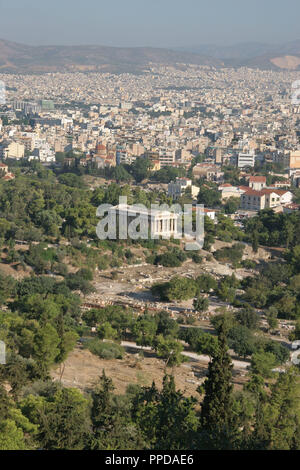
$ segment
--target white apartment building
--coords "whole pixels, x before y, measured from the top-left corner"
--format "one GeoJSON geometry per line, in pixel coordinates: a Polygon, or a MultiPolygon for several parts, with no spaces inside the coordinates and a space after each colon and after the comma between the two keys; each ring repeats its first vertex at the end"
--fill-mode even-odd
{"type": "Polygon", "coordinates": [[[2,149],[2,157],[5,159],[9,158],[19,160],[23,158],[25,153],[25,148],[23,144],[19,144],[18,142],[12,142],[6,146],[2,149]]]}
{"type": "Polygon", "coordinates": [[[250,176],[249,181],[249,187],[255,190],[259,190],[258,191],[266,187],[266,177],[264,176],[250,176]]]}
{"type": "Polygon", "coordinates": [[[293,194],[289,191],[281,190],[265,189],[258,191],[252,190],[254,189],[249,189],[242,194],[240,199],[241,203],[241,208],[245,210],[250,210],[259,211],[268,208],[273,208],[278,206],[282,206],[291,203],[293,199],[293,194]]]}
{"type": "Polygon", "coordinates": [[[255,156],[254,152],[249,152],[251,153],[239,153],[238,156],[237,164],[238,168],[250,167],[254,167],[255,163],[255,156]]]}
{"type": "Polygon", "coordinates": [[[161,167],[166,166],[171,166],[175,163],[176,159],[176,154],[175,150],[163,150],[159,152],[159,160],[161,167]]]}
{"type": "Polygon", "coordinates": [[[175,200],[179,199],[184,193],[189,187],[190,189],[192,198],[196,198],[197,197],[200,190],[200,188],[196,186],[192,185],[192,181],[190,179],[186,178],[177,177],[175,181],[176,182],[170,182],[168,186],[168,196],[172,197],[175,200]]]}
{"type": "Polygon", "coordinates": [[[224,183],[219,186],[218,189],[221,193],[221,199],[224,200],[228,199],[231,197],[233,197],[240,198],[240,197],[245,191],[246,190],[241,187],[237,187],[232,185],[228,183],[224,183]]]}
{"type": "Polygon", "coordinates": [[[35,147],[32,153],[33,157],[38,157],[40,162],[43,163],[50,163],[55,162],[55,153],[53,149],[51,147],[48,142],[47,142],[43,139],[36,139],[35,143],[35,147]]]}

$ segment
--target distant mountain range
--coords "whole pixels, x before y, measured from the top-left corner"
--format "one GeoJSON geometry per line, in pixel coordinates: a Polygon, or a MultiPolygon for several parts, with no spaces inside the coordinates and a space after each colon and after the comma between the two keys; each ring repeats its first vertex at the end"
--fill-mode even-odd
{"type": "Polygon", "coordinates": [[[136,72],[146,69],[150,64],[173,65],[187,64],[204,65],[217,67],[232,66],[236,67],[245,66],[264,69],[283,69],[300,70],[300,40],[279,45],[271,45],[260,43],[246,43],[228,46],[203,45],[172,49],[141,47],[128,48],[100,46],[30,46],[0,39],[0,72],[14,72],[33,73],[65,71],[73,72],[78,71],[136,72]]]}
{"type": "Polygon", "coordinates": [[[79,71],[126,71],[130,72],[143,69],[151,63],[157,64],[172,65],[179,63],[186,64],[209,65],[217,66],[221,65],[221,61],[217,59],[208,57],[198,53],[196,54],[185,51],[184,52],[158,48],[139,47],[133,48],[127,48],[100,46],[29,46],[4,40],[0,40],[0,71],[19,72],[79,71]]]}
{"type": "Polygon", "coordinates": [[[256,42],[242,43],[229,46],[203,45],[175,49],[181,52],[185,52],[197,54],[203,54],[209,57],[220,60],[227,66],[242,66],[255,67],[265,69],[287,69],[300,70],[300,40],[274,45],[256,42]]]}

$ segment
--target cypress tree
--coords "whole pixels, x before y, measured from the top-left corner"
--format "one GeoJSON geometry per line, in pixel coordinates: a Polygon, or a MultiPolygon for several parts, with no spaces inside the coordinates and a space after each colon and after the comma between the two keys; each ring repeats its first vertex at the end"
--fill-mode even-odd
{"type": "Polygon", "coordinates": [[[259,242],[258,232],[255,229],[252,235],[252,248],[254,253],[257,253],[258,252],[259,242]]]}
{"type": "Polygon", "coordinates": [[[231,382],[232,378],[232,369],[233,367],[231,359],[227,351],[228,350],[224,326],[222,326],[219,333],[218,340],[218,347],[213,356],[208,368],[208,376],[204,384],[205,396],[202,404],[201,413],[201,435],[202,445],[207,448],[218,449],[231,448],[230,437],[233,433],[232,424],[232,411],[233,399],[232,394],[233,386],[231,382]]]}
{"type": "Polygon", "coordinates": [[[114,389],[114,386],[111,379],[107,377],[104,370],[100,378],[99,383],[94,390],[92,394],[92,405],[91,414],[93,426],[95,432],[100,428],[104,429],[107,425],[111,424],[112,416],[111,402],[112,398],[112,393],[114,389]]]}

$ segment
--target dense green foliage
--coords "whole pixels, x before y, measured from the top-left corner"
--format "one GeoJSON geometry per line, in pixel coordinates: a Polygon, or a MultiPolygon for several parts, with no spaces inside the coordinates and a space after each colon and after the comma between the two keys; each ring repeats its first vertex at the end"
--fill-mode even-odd
{"type": "MultiPolygon", "coordinates": [[[[175,240],[121,241],[99,241],[95,229],[97,224],[96,209],[102,203],[117,204],[120,196],[127,196],[129,203],[141,203],[148,207],[154,202],[169,202],[165,194],[133,187],[121,183],[140,182],[147,178],[167,183],[183,172],[169,167],[153,173],[148,159],[137,159],[132,166],[121,166],[106,173],[117,182],[89,190],[79,168],[54,172],[36,163],[26,165],[13,181],[0,180],[0,245],[2,261],[14,276],[0,272],[0,340],[5,342],[7,353],[6,364],[0,366],[0,450],[15,449],[75,450],[148,449],[176,450],[197,449],[300,449],[299,368],[287,366],[290,351],[280,342],[270,340],[261,327],[262,319],[266,320],[265,331],[277,329],[279,319],[294,320],[295,328],[290,334],[290,340],[300,339],[300,246],[298,214],[275,214],[271,211],[263,211],[245,223],[244,232],[228,217],[219,212],[216,223],[205,217],[205,249],[210,249],[216,239],[233,244],[214,252],[214,260],[252,270],[251,276],[240,280],[234,275],[226,276],[205,274],[201,265],[203,258],[213,255],[184,252],[175,240]],[[193,277],[170,276],[170,281],[152,286],[152,293],[166,303],[190,300],[192,318],[185,318],[184,324],[165,311],[143,313],[115,305],[97,309],[82,309],[82,299],[93,292],[93,281],[98,269],[111,279],[118,278],[118,268],[135,263],[137,250],[150,263],[172,268],[194,261],[199,272],[193,277]],[[121,341],[131,341],[142,349],[136,361],[143,361],[144,347],[151,347],[149,354],[161,359],[166,372],[162,386],[153,383],[151,387],[129,386],[125,394],[117,394],[111,379],[103,372],[96,385],[85,391],[64,387],[60,380],[52,381],[51,375],[54,368],[63,372],[66,359],[76,345],[105,360],[121,361],[126,355],[121,341]],[[208,355],[210,359],[206,380],[197,389],[197,396],[187,397],[185,392],[176,390],[173,371],[185,361],[187,352],[208,355]],[[282,247],[281,258],[264,263],[242,260],[246,240],[257,253],[259,245],[282,247]],[[249,361],[249,374],[243,388],[238,392],[233,390],[232,363],[230,354],[249,361]],[[210,329],[204,330],[191,323],[207,313],[213,302],[225,302],[226,307],[211,317],[210,329]],[[278,366],[285,368],[279,375],[275,370],[278,366]]],[[[220,195],[215,184],[200,182],[199,202],[221,208],[220,195]]],[[[238,182],[238,175],[232,167],[225,169],[225,180],[238,182]]],[[[235,210],[237,202],[229,199],[224,208],[227,215],[235,210]]],[[[69,155],[56,155],[61,161],[69,155]]]]}

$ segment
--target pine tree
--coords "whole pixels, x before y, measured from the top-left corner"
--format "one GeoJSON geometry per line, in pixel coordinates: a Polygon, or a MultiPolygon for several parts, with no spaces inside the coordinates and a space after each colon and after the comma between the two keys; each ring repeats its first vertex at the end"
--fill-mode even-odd
{"type": "Polygon", "coordinates": [[[163,381],[163,388],[159,392],[153,382],[152,387],[143,388],[135,401],[134,419],[138,426],[148,447],[152,449],[169,450],[186,449],[192,446],[197,429],[198,421],[195,410],[196,401],[193,397],[185,398],[181,391],[176,391],[174,376],[165,374],[163,381]]]}
{"type": "Polygon", "coordinates": [[[106,376],[104,370],[99,384],[92,394],[92,410],[91,410],[93,429],[93,434],[87,444],[87,449],[92,450],[133,450],[143,448],[144,444],[140,431],[136,425],[131,421],[131,402],[119,396],[115,396],[112,392],[114,391],[114,386],[112,380],[106,376]]]}
{"type": "Polygon", "coordinates": [[[0,422],[10,417],[10,410],[12,406],[12,402],[5,389],[2,383],[1,376],[0,379],[0,422]]]}
{"type": "Polygon", "coordinates": [[[253,441],[253,448],[267,450],[290,450],[295,449],[299,450],[299,437],[300,433],[299,416],[299,406],[300,402],[299,391],[300,387],[299,380],[299,371],[295,368],[291,367],[284,373],[279,374],[277,381],[271,385],[271,394],[266,401],[260,400],[259,414],[256,411],[256,420],[254,428],[253,441]]]}

